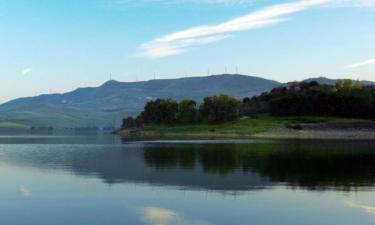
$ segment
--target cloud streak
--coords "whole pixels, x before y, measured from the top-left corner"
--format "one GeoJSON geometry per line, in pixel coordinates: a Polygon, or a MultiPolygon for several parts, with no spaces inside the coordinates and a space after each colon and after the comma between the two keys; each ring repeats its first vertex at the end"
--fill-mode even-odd
{"type": "Polygon", "coordinates": [[[30,68],[26,68],[21,71],[22,75],[26,75],[32,72],[33,70],[33,68],[29,67],[30,68]]]}
{"type": "Polygon", "coordinates": [[[374,7],[375,5],[375,1],[373,0],[336,0],[331,3],[335,6],[350,7],[374,7]]]}
{"type": "Polygon", "coordinates": [[[205,5],[218,5],[233,6],[244,5],[248,5],[252,4],[255,0],[112,0],[109,4],[116,5],[141,5],[154,4],[166,6],[171,6],[184,4],[205,5]]]}
{"type": "Polygon", "coordinates": [[[358,6],[368,6],[369,2],[366,0],[300,0],[292,2],[274,5],[248,14],[237,18],[232,19],[222,23],[214,25],[206,25],[194,27],[169,34],[160,37],[143,44],[140,47],[140,51],[138,55],[142,57],[157,58],[171,56],[180,54],[188,50],[193,47],[212,43],[226,38],[237,32],[269,26],[283,22],[287,20],[286,16],[307,10],[316,7],[345,5],[358,6]]]}
{"type": "Polygon", "coordinates": [[[360,67],[369,65],[374,64],[375,64],[375,58],[371,59],[369,59],[362,62],[352,64],[347,66],[347,68],[350,68],[351,69],[360,67]]]}
{"type": "Polygon", "coordinates": [[[295,2],[274,5],[264,9],[250,13],[244,16],[240,17],[215,25],[199,26],[169,34],[158,38],[146,43],[141,46],[141,56],[154,58],[170,56],[179,54],[195,46],[212,43],[225,38],[231,33],[236,32],[269,26],[275,24],[280,23],[286,20],[284,16],[306,10],[310,8],[333,2],[330,0],[303,0],[295,2]]]}

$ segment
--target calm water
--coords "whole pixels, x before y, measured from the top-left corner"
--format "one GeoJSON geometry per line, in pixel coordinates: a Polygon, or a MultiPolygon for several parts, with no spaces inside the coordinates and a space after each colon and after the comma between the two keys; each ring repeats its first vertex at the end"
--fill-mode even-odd
{"type": "Polygon", "coordinates": [[[211,224],[240,225],[244,224],[265,225],[293,224],[300,225],[344,225],[348,224],[365,225],[375,224],[375,142],[323,141],[318,142],[292,141],[148,141],[139,142],[123,140],[110,136],[0,136],[0,225],[69,225],[140,224],[163,225],[206,225],[211,224]]]}

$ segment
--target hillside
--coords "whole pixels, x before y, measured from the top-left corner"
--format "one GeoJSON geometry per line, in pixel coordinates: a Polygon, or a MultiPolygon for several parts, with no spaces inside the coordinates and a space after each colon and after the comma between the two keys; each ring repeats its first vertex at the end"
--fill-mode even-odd
{"type": "MultiPolygon", "coordinates": [[[[312,81],[316,81],[321,84],[334,85],[338,79],[332,79],[325,77],[313,77],[315,78],[311,78],[303,80],[303,81],[308,82],[312,81]]],[[[361,82],[365,85],[375,85],[375,82],[371,81],[363,80],[361,82]]]]}
{"type": "Polygon", "coordinates": [[[196,77],[173,79],[154,80],[138,82],[120,82],[111,80],[98,87],[80,88],[71,92],[60,94],[43,95],[35,97],[19,98],[0,105],[0,129],[3,124],[12,124],[30,126],[51,126],[63,128],[67,127],[90,126],[94,125],[101,126],[119,125],[122,118],[127,115],[134,115],[140,112],[147,101],[158,98],[171,98],[179,100],[189,98],[193,99],[199,102],[206,96],[222,94],[227,94],[239,98],[255,95],[273,88],[280,85],[278,82],[257,77],[242,75],[229,75],[225,74],[202,77],[196,77]]]}

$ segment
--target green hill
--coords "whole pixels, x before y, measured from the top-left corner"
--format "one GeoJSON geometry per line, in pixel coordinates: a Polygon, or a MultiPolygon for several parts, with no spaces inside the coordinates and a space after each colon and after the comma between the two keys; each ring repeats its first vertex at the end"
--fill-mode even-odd
{"type": "Polygon", "coordinates": [[[129,115],[136,115],[142,110],[146,102],[153,99],[160,98],[172,98],[177,100],[190,98],[200,102],[204,97],[221,94],[227,94],[239,98],[256,95],[280,85],[278,82],[257,77],[242,75],[231,75],[225,74],[202,77],[194,77],[174,79],[153,80],[138,82],[120,82],[111,80],[98,87],[80,88],[71,92],[60,94],[42,95],[35,97],[19,98],[0,105],[0,124],[10,124],[16,127],[43,126],[52,126],[62,128],[88,126],[106,126],[119,125],[123,117],[129,115]]]}

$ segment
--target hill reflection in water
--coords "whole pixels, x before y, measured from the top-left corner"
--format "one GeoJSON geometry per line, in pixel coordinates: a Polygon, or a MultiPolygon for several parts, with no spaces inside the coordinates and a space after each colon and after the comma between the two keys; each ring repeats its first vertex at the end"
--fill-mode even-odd
{"type": "Polygon", "coordinates": [[[314,190],[326,190],[330,189],[346,191],[352,191],[358,188],[372,188],[375,183],[375,142],[325,141],[321,142],[301,141],[282,141],[284,142],[221,143],[136,142],[120,144],[94,144],[86,145],[68,144],[64,145],[48,144],[16,145],[0,145],[0,161],[17,166],[28,166],[39,169],[60,170],[81,176],[98,177],[108,184],[121,183],[141,183],[191,189],[201,189],[223,191],[246,191],[272,187],[276,185],[286,185],[287,187],[314,190]]]}

